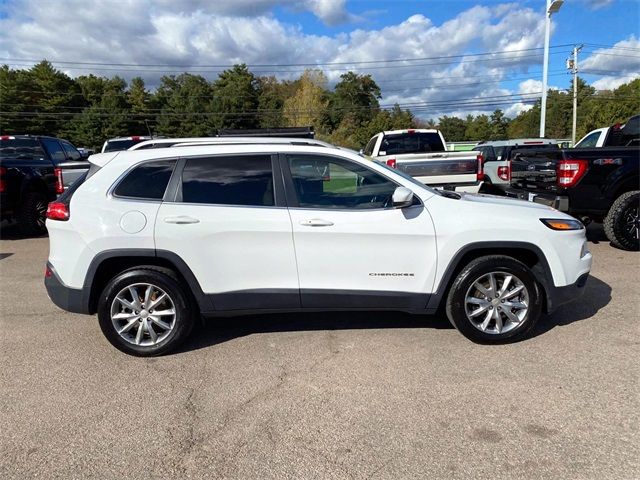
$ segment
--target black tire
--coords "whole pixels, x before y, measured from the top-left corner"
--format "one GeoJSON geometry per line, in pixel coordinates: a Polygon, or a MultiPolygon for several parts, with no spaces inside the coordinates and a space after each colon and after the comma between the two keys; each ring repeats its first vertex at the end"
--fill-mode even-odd
{"type": "Polygon", "coordinates": [[[28,192],[23,195],[21,204],[17,216],[17,220],[22,233],[29,236],[36,235],[43,235],[46,231],[46,227],[45,223],[46,217],[46,212],[48,204],[46,196],[39,192],[28,192]]]}
{"type": "MultiPolygon", "coordinates": [[[[476,258],[465,266],[455,279],[448,292],[446,303],[446,310],[447,316],[453,325],[467,338],[477,343],[488,344],[496,344],[512,342],[526,337],[541,317],[542,309],[541,289],[529,267],[512,257],[497,255],[476,258]],[[499,333],[488,333],[480,330],[467,315],[467,294],[476,281],[492,272],[515,276],[524,286],[528,295],[528,309],[519,323],[514,326],[509,321],[505,321],[506,328],[512,329],[499,333]]],[[[507,307],[497,303],[496,310],[501,319],[507,319],[506,314],[500,313],[507,307]]],[[[497,331],[496,321],[492,319],[488,325],[493,325],[491,329],[487,326],[488,332],[492,329],[497,331]]],[[[495,289],[500,290],[501,284],[495,289]]],[[[490,306],[492,312],[494,307],[490,306]]],[[[486,310],[488,316],[490,311],[486,310]]]]}
{"type": "MultiPolygon", "coordinates": [[[[108,341],[119,350],[135,356],[157,356],[165,354],[173,350],[186,340],[192,330],[198,314],[198,310],[189,292],[184,289],[175,273],[168,269],[152,266],[141,266],[120,273],[109,282],[101,294],[98,301],[98,318],[101,329],[108,341]],[[153,345],[137,345],[126,339],[117,332],[111,317],[112,304],[116,304],[115,299],[120,292],[134,284],[150,284],[157,287],[165,292],[173,305],[175,313],[175,323],[164,339],[153,345]]],[[[153,327],[150,321],[146,329],[153,327]]],[[[135,323],[131,330],[139,327],[135,323]]]]}
{"type": "Polygon", "coordinates": [[[632,191],[623,194],[615,200],[604,220],[604,228],[606,236],[615,247],[626,250],[635,251],[640,251],[640,240],[638,236],[638,230],[640,226],[638,222],[639,209],[640,205],[640,191],[632,191]]]}

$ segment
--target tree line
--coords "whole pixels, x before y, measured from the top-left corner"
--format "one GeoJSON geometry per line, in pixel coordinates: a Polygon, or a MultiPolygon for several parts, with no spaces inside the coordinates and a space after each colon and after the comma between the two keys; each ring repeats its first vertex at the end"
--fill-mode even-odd
{"type": "MultiPolygon", "coordinates": [[[[474,141],[538,136],[539,104],[511,120],[499,109],[488,115],[470,115],[465,118],[443,115],[437,120],[424,121],[397,104],[390,108],[380,107],[381,91],[372,76],[347,71],[333,89],[328,88],[327,78],[321,70],[308,69],[296,80],[280,80],[273,76],[255,76],[245,64],[236,65],[220,74],[214,82],[190,73],[163,76],[158,87],[151,92],[139,76],[128,82],[117,76],[106,78],[91,74],[72,78],[45,60],[28,69],[12,69],[5,65],[0,68],[0,132],[4,134],[42,134],[66,138],[76,145],[96,149],[108,138],[133,135],[146,135],[150,130],[154,135],[188,137],[213,135],[219,128],[271,128],[287,126],[314,126],[318,137],[346,147],[361,148],[373,134],[383,130],[423,127],[440,128],[448,141],[474,141]]],[[[579,136],[591,129],[623,121],[640,110],[640,78],[609,92],[597,92],[580,79],[578,85],[579,106],[578,127],[579,136]]],[[[549,91],[546,135],[551,138],[569,138],[571,133],[572,94],[562,91],[549,91]]]]}

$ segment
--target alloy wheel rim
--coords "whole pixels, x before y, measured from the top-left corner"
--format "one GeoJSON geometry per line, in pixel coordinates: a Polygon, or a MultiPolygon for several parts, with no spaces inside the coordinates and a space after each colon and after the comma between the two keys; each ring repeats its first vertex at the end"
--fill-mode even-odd
{"type": "Polygon", "coordinates": [[[637,206],[633,206],[628,209],[625,213],[624,218],[623,228],[625,232],[631,239],[638,240],[640,239],[640,225],[639,210],[637,206]]]}
{"type": "Polygon", "coordinates": [[[48,206],[46,202],[38,201],[40,202],[36,203],[35,210],[37,214],[36,222],[38,226],[42,228],[43,227],[45,226],[47,206],[48,206]]]}
{"type": "Polygon", "coordinates": [[[470,323],[477,329],[485,333],[494,335],[503,334],[513,330],[522,324],[526,317],[529,310],[529,293],[523,282],[516,276],[510,273],[497,271],[479,276],[470,286],[465,296],[465,312],[470,323]]]}
{"type": "Polygon", "coordinates": [[[152,346],[158,344],[168,337],[175,327],[176,319],[175,304],[169,295],[162,289],[155,285],[147,283],[136,283],[123,288],[115,297],[111,305],[111,320],[114,328],[118,335],[131,344],[138,346],[152,346]]]}

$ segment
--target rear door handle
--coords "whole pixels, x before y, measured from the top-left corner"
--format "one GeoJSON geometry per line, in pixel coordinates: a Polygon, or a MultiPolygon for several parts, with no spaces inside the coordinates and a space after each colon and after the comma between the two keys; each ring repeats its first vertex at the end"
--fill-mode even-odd
{"type": "Polygon", "coordinates": [[[164,220],[165,223],[176,224],[192,224],[199,223],[199,219],[188,216],[172,216],[170,217],[165,217],[164,220]]]}
{"type": "Polygon", "coordinates": [[[304,220],[299,223],[303,226],[319,227],[326,226],[330,226],[334,225],[334,223],[330,221],[321,219],[311,219],[307,220],[304,220]]]}

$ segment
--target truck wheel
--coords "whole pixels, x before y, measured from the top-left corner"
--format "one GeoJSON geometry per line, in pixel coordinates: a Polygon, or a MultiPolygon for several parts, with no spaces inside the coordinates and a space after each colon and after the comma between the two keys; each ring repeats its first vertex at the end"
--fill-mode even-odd
{"type": "Polygon", "coordinates": [[[636,251],[640,250],[640,242],[639,238],[640,224],[639,214],[640,198],[640,191],[632,191],[623,194],[615,200],[608,213],[604,221],[604,229],[607,237],[614,246],[622,249],[636,251]]]}
{"type": "Polygon", "coordinates": [[[102,331],[110,343],[118,349],[126,353],[137,356],[156,356],[168,353],[182,343],[189,335],[193,327],[197,311],[188,294],[180,284],[179,280],[171,270],[152,266],[141,266],[121,273],[110,281],[100,296],[98,304],[98,319],[102,331]]]}
{"type": "Polygon", "coordinates": [[[542,308],[540,297],[540,290],[533,274],[527,266],[511,257],[496,255],[479,257],[472,261],[459,273],[449,291],[446,303],[447,316],[452,323],[464,336],[477,343],[493,344],[510,342],[525,337],[535,325],[541,316],[542,308]]]}
{"type": "Polygon", "coordinates": [[[27,192],[22,199],[22,203],[17,215],[17,218],[20,228],[25,235],[40,235],[46,232],[45,222],[48,203],[46,198],[42,193],[36,192],[27,192]]]}

